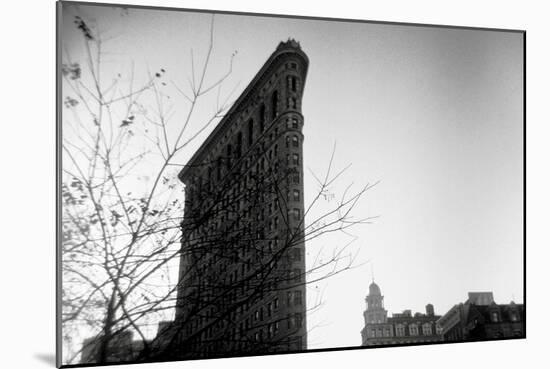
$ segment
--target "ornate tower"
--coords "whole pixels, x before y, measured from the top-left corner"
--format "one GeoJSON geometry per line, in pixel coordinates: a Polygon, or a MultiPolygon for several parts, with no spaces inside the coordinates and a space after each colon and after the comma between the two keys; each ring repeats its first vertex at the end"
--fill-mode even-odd
{"type": "Polygon", "coordinates": [[[381,294],[379,286],[373,281],[369,287],[369,295],[366,297],[367,309],[364,314],[365,325],[370,324],[378,324],[387,322],[387,312],[384,308],[384,298],[381,294]]]}
{"type": "Polygon", "coordinates": [[[365,325],[361,332],[362,338],[362,345],[367,345],[367,341],[372,335],[374,329],[382,327],[388,323],[387,316],[387,311],[384,307],[384,298],[381,293],[379,286],[373,281],[369,287],[369,293],[365,299],[367,307],[363,314],[365,325]]]}

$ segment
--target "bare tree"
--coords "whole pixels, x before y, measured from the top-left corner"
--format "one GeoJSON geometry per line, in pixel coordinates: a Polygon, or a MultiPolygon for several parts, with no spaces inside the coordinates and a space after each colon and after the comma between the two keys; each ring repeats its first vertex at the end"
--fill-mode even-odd
{"type": "MultiPolygon", "coordinates": [[[[192,206],[183,203],[183,190],[177,178],[181,157],[198,136],[221,119],[229,107],[234,89],[221,98],[223,85],[231,74],[234,54],[230,56],[227,72],[208,84],[207,76],[214,46],[214,17],[211,22],[207,51],[201,64],[190,50],[191,69],[187,87],[167,77],[169,73],[161,66],[139,83],[132,68],[128,75],[103,76],[103,43],[101,34],[79,15],[73,20],[82,37],[85,54],[84,60],[72,60],[70,52],[66,50],[62,66],[64,108],[62,148],[63,152],[62,215],[62,328],[66,363],[74,363],[84,351],[97,362],[119,361],[121,357],[143,360],[212,355],[230,352],[261,352],[277,350],[284,343],[235,333],[238,328],[229,326],[235,314],[267,294],[327,278],[350,268],[355,258],[348,254],[346,243],[327,260],[316,259],[309,270],[298,274],[286,267],[294,246],[332,232],[346,232],[350,227],[370,222],[370,218],[357,220],[351,215],[355,206],[371,185],[364,186],[357,191],[346,190],[330,211],[318,213],[314,206],[329,197],[328,189],[344,172],[334,172],[331,156],[325,176],[318,178],[318,192],[303,214],[294,214],[284,201],[277,201],[272,210],[281,217],[277,226],[287,230],[285,238],[270,238],[262,233],[258,215],[241,209],[244,199],[250,209],[257,202],[287,198],[286,185],[296,171],[287,163],[268,162],[266,171],[258,171],[247,186],[235,194],[236,179],[247,157],[269,157],[262,150],[236,155],[231,151],[223,159],[229,169],[226,177],[215,185],[205,183],[192,206]],[[198,112],[200,105],[215,94],[215,107],[210,117],[198,112]],[[149,339],[151,327],[161,321],[170,321],[175,310],[181,313],[176,320],[160,328],[155,338],[149,339]],[[139,346],[128,347],[121,343],[132,339],[129,331],[139,337],[139,346]],[[183,259],[186,263],[175,281],[171,270],[183,259]],[[183,122],[172,119],[175,108],[185,110],[183,122]],[[82,347],[75,341],[80,333],[90,336],[82,347]],[[227,327],[224,334],[211,335],[213,327],[227,327]],[[174,99],[165,91],[169,87],[178,92],[179,102],[174,99]],[[205,351],[204,342],[212,343],[218,352],[205,351]],[[209,267],[208,278],[199,278],[209,267]]],[[[258,318],[247,330],[257,332],[263,323],[258,318]]],[[[288,317],[297,328],[301,326],[296,317],[288,317]]]]}

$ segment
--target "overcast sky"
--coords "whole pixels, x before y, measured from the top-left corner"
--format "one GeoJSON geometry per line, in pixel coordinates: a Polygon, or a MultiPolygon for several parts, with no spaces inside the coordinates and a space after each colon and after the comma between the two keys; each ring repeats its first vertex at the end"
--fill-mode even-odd
{"type": "MultiPolygon", "coordinates": [[[[338,195],[352,181],[357,189],[363,184],[381,181],[356,208],[357,216],[379,216],[374,223],[351,230],[357,238],[352,247],[362,265],[310,289],[310,297],[318,290],[323,290],[324,306],[309,318],[309,348],[360,345],[365,297],[371,280],[371,268],[385,298],[386,307],[391,313],[409,309],[422,312],[427,303],[434,304],[436,313],[443,314],[454,304],[466,300],[468,291],[493,291],[497,302],[523,301],[523,191],[522,122],[523,40],[519,33],[231,15],[215,15],[213,63],[210,70],[212,82],[226,71],[231,54],[237,51],[231,76],[222,92],[228,93],[236,86],[238,94],[244,89],[280,41],[292,37],[300,42],[310,61],[303,102],[304,128],[304,166],[319,174],[326,166],[332,146],[336,143],[335,167],[341,168],[352,163],[341,182],[330,189],[338,195]]],[[[82,57],[81,39],[73,24],[74,16],[78,14],[99,27],[106,41],[104,75],[127,71],[131,62],[135,63],[137,75],[164,68],[173,80],[185,82],[190,70],[189,48],[193,48],[196,58],[204,57],[209,33],[210,14],[83,6],[65,9],[63,24],[63,47],[74,61],[82,57]]],[[[323,238],[305,247],[312,250],[324,245],[330,253],[331,247],[347,242],[344,236],[323,238]]],[[[305,179],[306,203],[315,191],[315,183],[312,177],[305,179]]],[[[207,131],[182,158],[184,163],[206,137],[207,131]]]]}

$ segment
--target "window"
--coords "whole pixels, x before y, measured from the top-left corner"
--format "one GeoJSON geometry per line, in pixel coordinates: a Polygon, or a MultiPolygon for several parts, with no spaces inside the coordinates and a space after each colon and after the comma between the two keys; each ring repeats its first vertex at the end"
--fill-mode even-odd
{"type": "Polygon", "coordinates": [[[299,175],[295,175],[294,177],[293,175],[293,180],[294,184],[298,184],[300,183],[300,179],[299,175]]]}
{"type": "Polygon", "coordinates": [[[294,291],[294,295],[293,304],[297,306],[302,305],[302,296],[301,291],[294,291]]]}
{"type": "Polygon", "coordinates": [[[248,145],[251,146],[253,142],[253,141],[254,121],[251,118],[248,123],[248,145]]]}
{"type": "Polygon", "coordinates": [[[279,91],[275,90],[272,95],[272,107],[271,105],[272,111],[272,115],[271,113],[272,119],[273,119],[277,117],[278,115],[278,92],[279,91]]]}
{"type": "Polygon", "coordinates": [[[237,142],[236,153],[236,157],[239,158],[242,156],[242,135],[243,137],[242,132],[239,132],[237,135],[237,142]]]}
{"type": "Polygon", "coordinates": [[[404,336],[404,326],[401,324],[397,324],[395,328],[396,332],[396,336],[404,336]]]}
{"type": "Polygon", "coordinates": [[[491,321],[494,322],[498,322],[499,320],[499,316],[498,312],[494,311],[491,314],[491,321]]]}
{"type": "Polygon", "coordinates": [[[297,82],[296,77],[292,76],[289,76],[288,79],[288,87],[292,92],[296,92],[297,88],[297,82]]]}
{"type": "Polygon", "coordinates": [[[299,201],[300,199],[300,191],[296,189],[294,189],[293,192],[293,200],[295,201],[299,201]]]}
{"type": "Polygon", "coordinates": [[[287,148],[290,147],[290,138],[288,135],[286,138],[286,146],[287,148]]]}
{"type": "Polygon", "coordinates": [[[300,248],[292,248],[291,251],[292,252],[291,256],[293,261],[300,261],[301,259],[301,252],[300,248]]]}
{"type": "Polygon", "coordinates": [[[294,269],[292,272],[294,282],[300,282],[301,280],[301,270],[299,269],[294,269]]]}
{"type": "Polygon", "coordinates": [[[232,147],[230,143],[228,146],[227,144],[226,153],[227,154],[226,165],[227,169],[229,170],[231,166],[231,163],[232,147]]]}
{"type": "Polygon", "coordinates": [[[292,146],[295,147],[299,147],[299,140],[298,136],[293,136],[292,139],[292,146]]]}
{"type": "Polygon", "coordinates": [[[410,324],[409,327],[409,335],[414,336],[418,335],[418,326],[415,324],[410,324]]]}
{"type": "Polygon", "coordinates": [[[298,119],[296,118],[292,118],[292,128],[297,129],[298,127],[298,119]]]}
{"type": "Polygon", "coordinates": [[[260,133],[264,131],[265,122],[266,118],[266,109],[264,104],[263,103],[260,107],[260,122],[259,131],[260,133]]]}
{"type": "Polygon", "coordinates": [[[292,154],[292,163],[295,165],[299,165],[299,155],[297,154],[292,154]]]}
{"type": "Polygon", "coordinates": [[[218,156],[216,169],[217,175],[217,180],[219,180],[221,179],[221,175],[222,159],[223,158],[219,157],[218,156]]]}
{"type": "Polygon", "coordinates": [[[291,109],[296,109],[297,107],[297,99],[294,97],[290,97],[288,98],[287,107],[291,109]]]}
{"type": "Polygon", "coordinates": [[[288,76],[287,79],[287,87],[290,91],[295,92],[296,92],[296,85],[297,87],[296,77],[292,76],[288,76]]]}
{"type": "Polygon", "coordinates": [[[294,321],[296,329],[297,328],[301,328],[302,326],[302,315],[300,313],[296,313],[294,317],[294,321]]]}
{"type": "Polygon", "coordinates": [[[294,208],[293,211],[293,216],[294,220],[300,220],[300,209],[298,208],[294,208]]]}
{"type": "Polygon", "coordinates": [[[430,323],[424,323],[422,327],[422,331],[423,335],[429,336],[427,335],[432,335],[432,327],[430,323]]]}

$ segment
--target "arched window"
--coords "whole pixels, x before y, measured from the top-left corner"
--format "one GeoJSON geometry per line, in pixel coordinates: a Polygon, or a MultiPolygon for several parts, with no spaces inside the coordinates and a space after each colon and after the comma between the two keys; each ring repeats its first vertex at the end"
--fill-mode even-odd
{"type": "Polygon", "coordinates": [[[297,154],[292,154],[292,164],[295,165],[299,165],[299,155],[297,154]]]}
{"type": "Polygon", "coordinates": [[[272,115],[272,119],[274,119],[277,117],[278,113],[278,100],[279,100],[278,96],[278,92],[279,91],[275,90],[272,95],[272,99],[271,104],[272,112],[271,117],[272,115]]]}
{"type": "Polygon", "coordinates": [[[292,140],[293,147],[299,147],[299,140],[298,136],[294,136],[293,135],[292,140]]]}

